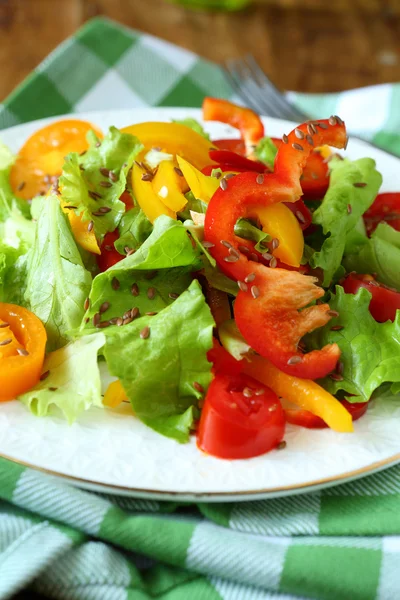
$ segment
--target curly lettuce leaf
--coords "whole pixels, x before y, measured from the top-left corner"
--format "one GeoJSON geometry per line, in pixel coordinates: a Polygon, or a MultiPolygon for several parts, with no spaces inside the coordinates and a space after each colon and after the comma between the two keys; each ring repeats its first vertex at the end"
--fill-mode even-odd
{"type": "Polygon", "coordinates": [[[59,198],[55,195],[50,195],[43,200],[37,224],[34,244],[29,256],[27,284],[24,298],[30,309],[39,317],[46,327],[48,339],[48,350],[54,350],[65,344],[67,340],[67,332],[79,327],[84,313],[84,305],[85,299],[89,294],[92,279],[90,273],[84,268],[80,254],[70,228],[68,220],[60,208],[59,198]]]}
{"type": "Polygon", "coordinates": [[[137,416],[147,425],[162,434],[173,438],[182,443],[188,440],[190,429],[197,414],[197,402],[204,395],[194,388],[195,381],[206,391],[211,381],[211,365],[207,359],[206,353],[212,346],[213,319],[198,282],[194,280],[189,288],[172,304],[155,316],[145,316],[123,327],[106,330],[107,338],[104,353],[110,373],[119,378],[137,416]],[[142,339],[140,333],[147,325],[151,329],[148,339],[142,339]]]}
{"type": "Polygon", "coordinates": [[[258,143],[254,151],[256,156],[258,160],[264,163],[272,170],[273,170],[275,158],[278,150],[271,138],[265,135],[258,143]]]}
{"type": "Polygon", "coordinates": [[[122,133],[112,126],[104,140],[99,140],[93,132],[89,132],[88,137],[90,146],[87,152],[82,156],[72,153],[66,157],[60,182],[62,200],[70,206],[76,206],[75,213],[81,216],[83,221],[93,221],[95,234],[101,238],[108,232],[116,229],[125,211],[125,204],[119,199],[126,186],[128,172],[131,167],[136,156],[143,147],[139,140],[130,134],[122,133]],[[102,173],[101,169],[113,172],[115,182],[102,173]],[[102,213],[102,209],[110,209],[109,212],[102,213]]]}
{"type": "Polygon", "coordinates": [[[393,287],[400,290],[400,233],[384,222],[381,222],[372,235],[360,249],[356,253],[346,256],[343,263],[347,270],[365,274],[375,273],[378,280],[389,287],[393,287]]]}
{"type": "Polygon", "coordinates": [[[356,295],[346,294],[341,286],[336,286],[336,294],[332,294],[329,302],[331,309],[338,312],[339,316],[332,319],[326,326],[315,331],[307,337],[307,344],[312,348],[322,348],[325,344],[336,343],[340,346],[341,354],[340,360],[343,364],[343,381],[334,381],[328,377],[320,382],[324,388],[334,394],[340,390],[354,395],[347,399],[352,402],[361,402],[368,401],[374,391],[383,383],[397,383],[397,388],[400,381],[400,314],[398,310],[395,322],[378,323],[374,320],[369,311],[369,306],[371,295],[366,289],[361,288],[356,295]],[[341,325],[343,329],[336,331],[331,330],[335,325],[341,325]]]}
{"type": "Polygon", "coordinates": [[[43,367],[43,372],[49,371],[48,377],[41,381],[30,391],[20,396],[19,400],[29,408],[34,415],[41,417],[52,413],[54,408],[60,409],[67,420],[70,424],[84,411],[93,406],[102,407],[101,380],[97,357],[99,350],[105,345],[105,336],[101,332],[97,334],[83,337],[47,355],[43,367]]]}
{"type": "Polygon", "coordinates": [[[153,229],[153,225],[148,219],[142,209],[135,207],[124,214],[119,225],[119,239],[114,244],[117,251],[121,254],[126,255],[125,247],[136,250],[140,245],[144,243],[151,234],[153,229]]]}
{"type": "Polygon", "coordinates": [[[122,316],[127,311],[135,307],[139,308],[141,316],[148,312],[158,312],[173,302],[175,294],[181,294],[189,285],[192,279],[191,272],[200,269],[202,265],[199,250],[193,247],[186,230],[182,223],[163,215],[155,221],[153,232],[134,254],[128,256],[106,271],[100,274],[94,279],[90,295],[90,307],[85,316],[85,320],[89,318],[89,323],[82,323],[86,329],[92,328],[93,318],[105,301],[111,305],[103,315],[103,320],[122,316]],[[138,294],[134,296],[132,292],[132,284],[137,284],[138,294]],[[154,297],[149,299],[149,289],[154,290],[154,297]]]}
{"type": "Polygon", "coordinates": [[[323,232],[326,237],[320,250],[315,252],[309,261],[313,268],[323,268],[324,276],[323,285],[328,286],[331,282],[334,274],[340,265],[345,251],[347,238],[353,231],[363,214],[372,204],[378,192],[382,182],[382,176],[376,169],[374,160],[366,158],[354,161],[333,159],[330,163],[331,174],[329,188],[320,206],[313,214],[313,223],[322,226],[323,232]],[[358,187],[353,184],[367,184],[363,187],[358,187]]]}
{"type": "MultiPolygon", "coordinates": [[[[10,171],[15,159],[13,153],[9,150],[7,146],[0,142],[0,223],[4,222],[9,216],[11,208],[18,209],[22,216],[28,218],[30,217],[30,208],[28,203],[24,200],[17,198],[12,191],[10,183],[10,171]]],[[[0,228],[0,233],[2,236],[5,228],[0,228]]]]}

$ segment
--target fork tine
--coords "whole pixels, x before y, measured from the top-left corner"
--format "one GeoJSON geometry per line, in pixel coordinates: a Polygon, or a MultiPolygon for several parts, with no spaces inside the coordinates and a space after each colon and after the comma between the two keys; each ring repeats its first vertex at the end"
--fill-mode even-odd
{"type": "Polygon", "coordinates": [[[226,62],[224,70],[226,77],[236,93],[237,93],[246,104],[261,114],[273,117],[279,117],[281,113],[277,111],[275,106],[264,101],[258,92],[254,93],[254,90],[249,89],[248,82],[243,78],[242,71],[242,64],[240,60],[236,61],[232,59],[226,62]]]}
{"type": "Polygon", "coordinates": [[[309,116],[296,108],[289,102],[281,91],[277,88],[260,67],[253,55],[250,54],[246,56],[245,60],[253,77],[259,84],[263,88],[268,89],[269,92],[279,105],[292,119],[302,121],[308,120],[309,116]]]}

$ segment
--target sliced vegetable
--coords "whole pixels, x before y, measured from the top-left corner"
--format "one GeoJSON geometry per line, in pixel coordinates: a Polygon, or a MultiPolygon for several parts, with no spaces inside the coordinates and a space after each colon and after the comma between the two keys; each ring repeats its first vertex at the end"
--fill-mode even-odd
{"type": "Polygon", "coordinates": [[[165,160],[160,163],[152,183],[155,192],[166,206],[172,211],[177,212],[183,209],[187,202],[187,200],[182,192],[182,181],[184,181],[183,177],[178,174],[173,162],[165,160]]]}
{"type": "Polygon", "coordinates": [[[251,160],[234,152],[226,150],[210,150],[209,154],[211,159],[217,163],[221,164],[225,166],[230,166],[233,172],[237,167],[246,171],[252,171],[260,173],[264,173],[266,170],[266,165],[258,161],[251,160]]]}
{"type": "Polygon", "coordinates": [[[154,191],[152,183],[152,177],[145,168],[136,163],[132,167],[132,186],[134,195],[139,205],[152,223],[161,215],[165,215],[175,219],[176,217],[176,213],[166,206],[158,194],[154,191]]]}
{"type": "Polygon", "coordinates": [[[296,202],[301,195],[300,175],[313,146],[327,143],[341,148],[347,139],[343,122],[333,118],[320,122],[312,137],[307,124],[303,124],[290,133],[285,144],[277,152],[274,174],[262,174],[246,173],[240,174],[226,182],[225,189],[218,189],[210,201],[206,215],[204,232],[206,241],[213,245],[209,250],[223,272],[241,282],[234,309],[236,321],[240,330],[253,349],[269,359],[278,367],[288,373],[310,379],[322,377],[334,369],[340,353],[336,344],[304,355],[298,348],[298,343],[303,335],[327,323],[331,317],[328,304],[307,306],[312,302],[324,295],[324,290],[315,285],[316,279],[304,276],[299,273],[265,267],[252,259],[247,241],[247,252],[242,252],[243,241],[234,234],[234,227],[239,218],[257,214],[257,209],[281,202],[296,202]]]}
{"type": "Polygon", "coordinates": [[[0,303],[0,401],[10,400],[27,391],[39,381],[43,364],[46,344],[46,331],[39,318],[26,309],[16,305],[4,303],[0,303]]]}
{"type": "MultiPolygon", "coordinates": [[[[292,409],[288,409],[284,407],[286,419],[287,422],[292,424],[311,429],[320,429],[328,427],[326,423],[319,417],[306,410],[298,409],[300,410],[292,409]]],[[[351,403],[341,399],[341,403],[350,414],[352,418],[353,422],[357,420],[367,412],[368,402],[351,403]]]]}
{"type": "Polygon", "coordinates": [[[237,138],[239,139],[233,138],[235,139],[221,139],[213,140],[213,144],[218,148],[222,150],[228,150],[234,152],[243,156],[246,156],[246,149],[245,144],[242,138],[237,138]]]}
{"type": "Polygon", "coordinates": [[[219,180],[215,177],[207,176],[205,175],[184,159],[178,156],[177,158],[178,164],[188,184],[191,191],[196,198],[208,204],[211,198],[220,185],[219,180]]]}
{"type": "Polygon", "coordinates": [[[371,301],[369,305],[369,310],[374,319],[379,322],[394,321],[395,319],[397,310],[400,309],[400,293],[396,290],[391,289],[384,285],[379,283],[373,276],[366,274],[361,274],[351,273],[345,279],[340,282],[343,288],[346,293],[356,294],[360,287],[367,289],[371,294],[371,301]]]}
{"type": "Polygon", "coordinates": [[[226,100],[206,97],[203,102],[203,120],[220,121],[226,123],[239,130],[244,141],[247,154],[252,154],[257,143],[264,136],[264,127],[259,115],[250,109],[236,105],[226,100]]]}
{"type": "Polygon", "coordinates": [[[21,198],[30,199],[39,194],[45,193],[61,173],[65,158],[70,152],[82,153],[88,149],[87,133],[92,130],[96,133],[97,137],[102,138],[102,133],[90,123],[78,120],[60,120],[36,131],[25,143],[19,152],[10,174],[10,183],[15,194],[21,198]]]}
{"type": "Polygon", "coordinates": [[[374,232],[379,223],[383,221],[385,222],[397,231],[400,231],[400,193],[396,192],[397,193],[383,193],[378,195],[368,210],[364,213],[363,217],[367,232],[369,236],[374,232]]]}
{"type": "Polygon", "coordinates": [[[185,158],[191,164],[200,170],[210,163],[209,154],[209,150],[212,145],[208,140],[188,126],[176,122],[172,123],[158,122],[146,122],[125,127],[121,131],[135,136],[139,139],[146,149],[157,147],[162,151],[185,158]]]}
{"type": "Polygon", "coordinates": [[[306,410],[319,417],[332,429],[339,432],[352,432],[353,428],[351,416],[344,406],[326,390],[313,381],[292,376],[282,372],[278,369],[269,361],[259,356],[253,356],[248,360],[244,361],[243,366],[243,372],[248,375],[267,385],[279,396],[285,398],[302,409],[306,410]]]}
{"type": "Polygon", "coordinates": [[[121,381],[117,380],[111,383],[110,383],[104,395],[103,400],[103,405],[109,408],[114,408],[118,406],[125,401],[129,401],[126,393],[122,386],[121,381]]]}
{"type": "Polygon", "coordinates": [[[283,438],[285,426],[285,417],[278,398],[269,388],[260,385],[257,381],[250,377],[242,375],[233,376],[221,373],[217,373],[209,388],[202,411],[197,436],[198,447],[205,452],[214,456],[227,459],[240,459],[253,457],[267,452],[275,448],[283,438]]]}
{"type": "Polygon", "coordinates": [[[256,214],[261,223],[263,231],[267,232],[271,236],[272,240],[278,240],[279,244],[275,249],[274,245],[277,242],[271,242],[271,250],[274,256],[284,263],[298,268],[303,255],[304,245],[304,240],[301,228],[298,220],[293,212],[283,203],[261,207],[257,207],[256,214]]]}
{"type": "Polygon", "coordinates": [[[99,268],[101,272],[105,271],[122,260],[125,257],[119,253],[116,249],[114,245],[119,238],[119,233],[116,229],[115,231],[107,233],[105,236],[100,249],[100,255],[97,256],[97,263],[99,268]]]}

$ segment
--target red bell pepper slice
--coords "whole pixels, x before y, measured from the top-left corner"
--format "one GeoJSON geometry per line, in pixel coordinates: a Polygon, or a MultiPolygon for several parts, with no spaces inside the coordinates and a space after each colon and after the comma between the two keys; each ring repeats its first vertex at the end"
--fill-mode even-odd
{"type": "MultiPolygon", "coordinates": [[[[310,429],[321,429],[329,427],[324,420],[307,410],[285,409],[286,422],[310,429]]],[[[340,401],[346,409],[351,414],[353,422],[357,420],[367,412],[369,402],[355,403],[351,403],[345,400],[340,401]]]]}
{"type": "Polygon", "coordinates": [[[366,275],[351,273],[345,279],[340,282],[346,293],[356,294],[360,287],[367,289],[371,293],[372,297],[369,306],[369,310],[373,318],[378,322],[395,321],[396,313],[400,308],[400,292],[394,289],[389,288],[375,280],[371,275],[366,275]]]}
{"type": "Polygon", "coordinates": [[[277,396],[274,392],[249,376],[241,375],[232,376],[220,372],[216,376],[209,387],[202,412],[198,429],[197,440],[198,447],[205,452],[214,456],[227,459],[238,459],[249,458],[266,453],[276,447],[283,438],[285,426],[285,418],[283,409],[277,396]]]}
{"type": "Polygon", "coordinates": [[[204,175],[211,176],[213,171],[216,169],[220,169],[223,173],[235,171],[236,172],[247,172],[250,170],[249,169],[241,167],[235,166],[237,167],[232,167],[231,165],[223,164],[214,164],[212,165],[208,165],[201,170],[201,171],[204,175]]]}
{"type": "Polygon", "coordinates": [[[341,148],[346,145],[346,132],[343,122],[336,118],[301,125],[284,138],[285,142],[279,149],[276,157],[274,173],[268,174],[242,173],[226,181],[224,189],[219,188],[211,199],[206,213],[204,230],[206,241],[213,244],[210,251],[225,274],[242,283],[234,307],[235,317],[239,330],[254,350],[267,358],[281,370],[295,376],[316,380],[326,375],[334,369],[341,353],[336,343],[305,354],[299,350],[298,343],[305,334],[327,323],[332,316],[328,304],[315,305],[304,308],[323,295],[325,290],[315,285],[316,278],[302,275],[298,272],[271,268],[254,261],[249,253],[253,251],[252,243],[234,235],[234,227],[239,218],[257,215],[257,207],[280,202],[296,202],[301,196],[300,176],[313,147],[325,144],[341,148]]]}
{"type": "Polygon", "coordinates": [[[242,107],[225,100],[207,97],[203,101],[202,111],[203,110],[203,120],[219,121],[226,123],[239,130],[245,144],[247,154],[251,154],[255,146],[264,135],[264,126],[259,116],[251,109],[242,107]]]}
{"type": "Polygon", "coordinates": [[[379,194],[370,208],[364,213],[363,217],[367,232],[369,236],[373,233],[379,223],[383,221],[388,223],[393,228],[397,231],[400,231],[400,193],[396,192],[392,193],[387,193],[379,194]]]}
{"type": "Polygon", "coordinates": [[[212,143],[213,145],[222,150],[228,150],[234,152],[243,156],[246,156],[246,148],[244,142],[241,138],[236,139],[223,139],[213,140],[212,143]]]}
{"type": "Polygon", "coordinates": [[[215,162],[230,166],[232,171],[236,169],[233,167],[240,167],[246,169],[246,171],[252,171],[260,173],[264,173],[268,170],[266,165],[261,162],[249,159],[234,152],[226,150],[210,150],[209,155],[211,160],[215,162]]]}

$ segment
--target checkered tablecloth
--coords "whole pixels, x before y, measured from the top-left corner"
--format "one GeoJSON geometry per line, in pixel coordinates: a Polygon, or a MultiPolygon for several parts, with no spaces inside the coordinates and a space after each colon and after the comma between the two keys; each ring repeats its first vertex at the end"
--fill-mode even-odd
{"type": "MultiPolygon", "coordinates": [[[[82,491],[44,475],[0,458],[0,599],[9,598],[19,590],[27,588],[51,598],[71,600],[151,600],[285,600],[311,598],[322,600],[394,600],[400,596],[400,466],[358,481],[327,490],[294,497],[242,503],[192,505],[123,498],[82,491]]],[[[91,110],[174,105],[200,106],[204,94],[229,97],[231,93],[217,67],[182,49],[102,19],[95,19],[55,50],[0,107],[0,126],[5,127],[46,116],[91,110]]],[[[398,149],[397,126],[400,116],[396,103],[398,87],[381,85],[378,89],[316,98],[296,95],[293,99],[311,114],[339,113],[348,119],[351,111],[363,134],[394,150],[398,149]],[[372,107],[370,119],[359,119],[361,108],[372,107]],[[371,93],[376,95],[373,104],[366,102],[371,93]],[[362,106],[353,104],[357,97],[362,106]]]]}

